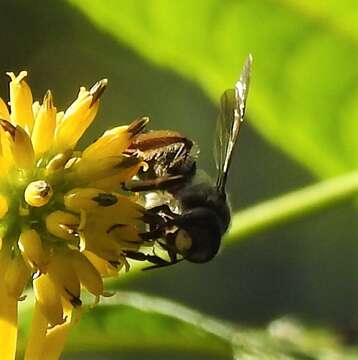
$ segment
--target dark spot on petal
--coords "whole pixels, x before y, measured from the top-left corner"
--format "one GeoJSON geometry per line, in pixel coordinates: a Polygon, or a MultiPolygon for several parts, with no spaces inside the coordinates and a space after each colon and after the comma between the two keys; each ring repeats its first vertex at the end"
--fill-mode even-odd
{"type": "Polygon", "coordinates": [[[4,130],[10,134],[13,139],[15,138],[15,132],[16,127],[9,122],[9,121],[2,119],[0,120],[0,124],[4,130]]]}
{"type": "Polygon", "coordinates": [[[77,297],[70,292],[66,287],[65,290],[71,297],[70,302],[72,306],[77,307],[81,306],[82,304],[82,302],[79,297],[77,297]]]}
{"type": "Polygon", "coordinates": [[[108,193],[99,193],[98,195],[92,198],[92,200],[93,200],[99,204],[101,206],[105,206],[103,207],[110,206],[116,204],[118,200],[116,196],[112,194],[108,193]]]}
{"type": "Polygon", "coordinates": [[[114,224],[112,225],[108,228],[106,232],[108,233],[106,234],[108,234],[115,229],[118,228],[123,227],[128,225],[122,224],[114,224]]]}

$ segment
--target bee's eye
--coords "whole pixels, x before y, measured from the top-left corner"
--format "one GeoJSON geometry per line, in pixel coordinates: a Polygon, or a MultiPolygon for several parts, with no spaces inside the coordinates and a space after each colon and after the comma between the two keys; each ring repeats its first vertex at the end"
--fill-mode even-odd
{"type": "Polygon", "coordinates": [[[188,232],[183,229],[179,229],[181,230],[178,230],[175,240],[175,245],[179,253],[184,254],[189,251],[192,246],[192,241],[191,237],[188,232]]]}

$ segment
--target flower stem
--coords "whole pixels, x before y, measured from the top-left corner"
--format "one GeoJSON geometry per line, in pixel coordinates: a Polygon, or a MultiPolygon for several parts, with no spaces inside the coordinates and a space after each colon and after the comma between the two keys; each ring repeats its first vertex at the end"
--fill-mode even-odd
{"type": "Polygon", "coordinates": [[[347,174],[323,181],[283,195],[274,199],[268,200],[240,211],[233,215],[231,228],[224,241],[228,244],[261,232],[273,227],[296,219],[320,210],[353,197],[358,194],[358,171],[354,171],[347,174]]]}

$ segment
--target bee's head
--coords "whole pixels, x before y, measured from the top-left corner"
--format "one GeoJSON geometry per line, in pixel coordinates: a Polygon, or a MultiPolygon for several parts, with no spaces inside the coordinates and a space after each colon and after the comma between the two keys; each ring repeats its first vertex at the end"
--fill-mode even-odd
{"type": "Polygon", "coordinates": [[[189,226],[184,229],[182,228],[177,231],[175,239],[175,245],[176,251],[184,257],[188,261],[196,263],[204,263],[212,259],[217,253],[220,246],[221,236],[219,231],[210,226],[205,227],[193,225],[189,226]]]}

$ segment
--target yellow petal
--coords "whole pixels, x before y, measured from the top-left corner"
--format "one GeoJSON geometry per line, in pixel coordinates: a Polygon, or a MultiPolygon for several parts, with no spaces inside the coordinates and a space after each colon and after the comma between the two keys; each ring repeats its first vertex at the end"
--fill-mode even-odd
{"type": "Polygon", "coordinates": [[[101,277],[99,273],[89,260],[88,261],[87,257],[78,251],[71,251],[72,264],[80,282],[89,292],[95,295],[101,295],[103,292],[103,282],[101,277]]]}
{"type": "Polygon", "coordinates": [[[109,225],[118,223],[123,224],[139,224],[144,210],[141,206],[131,201],[129,197],[114,193],[106,193],[99,189],[91,188],[77,188],[68,192],[64,197],[64,201],[66,208],[72,211],[79,212],[82,210],[86,210],[88,212],[94,213],[94,211],[98,221],[106,221],[109,225]]]}
{"type": "Polygon", "coordinates": [[[9,296],[7,294],[4,290],[0,290],[0,296],[1,300],[0,305],[0,356],[1,360],[14,360],[16,351],[17,331],[17,299],[9,296]]]}
{"type": "Polygon", "coordinates": [[[44,348],[45,338],[47,330],[49,324],[47,319],[43,313],[42,314],[41,308],[38,302],[35,303],[34,311],[31,324],[30,332],[28,337],[24,360],[28,360],[43,359],[42,355],[44,348]]]}
{"type": "Polygon", "coordinates": [[[4,280],[4,275],[8,267],[10,260],[10,253],[7,248],[0,251],[0,322],[0,359],[5,360],[14,360],[16,351],[17,329],[17,298],[11,297],[8,293],[5,287],[4,280]]]}
{"type": "Polygon", "coordinates": [[[49,232],[57,237],[67,240],[72,241],[70,240],[77,241],[77,229],[80,223],[80,221],[78,217],[73,214],[58,210],[49,214],[46,218],[46,227],[49,232]]]}
{"type": "Polygon", "coordinates": [[[128,147],[131,135],[128,131],[127,133],[128,126],[120,126],[107,131],[96,141],[90,145],[84,150],[82,155],[82,159],[88,159],[95,160],[102,159],[108,157],[117,156],[123,152],[128,147]]]}
{"type": "Polygon", "coordinates": [[[18,168],[26,169],[34,165],[34,153],[30,137],[28,135],[24,129],[19,126],[14,126],[9,122],[5,120],[0,120],[0,124],[3,131],[3,135],[1,136],[1,140],[3,155],[5,157],[10,161],[13,161],[18,168]]]}
{"type": "Polygon", "coordinates": [[[108,232],[109,236],[114,240],[120,244],[122,249],[126,250],[137,251],[139,248],[141,243],[140,238],[138,234],[138,230],[136,227],[129,225],[117,225],[119,226],[114,225],[108,232]]]}
{"type": "Polygon", "coordinates": [[[127,169],[132,168],[140,163],[140,159],[134,157],[122,156],[118,155],[118,156],[109,157],[94,161],[90,160],[82,159],[78,162],[74,168],[76,176],[77,177],[84,180],[86,183],[90,178],[92,181],[96,181],[105,178],[114,176],[121,173],[127,169]]]}
{"type": "Polygon", "coordinates": [[[73,152],[72,150],[69,150],[61,153],[57,153],[54,157],[53,156],[46,167],[46,170],[49,172],[53,172],[65,167],[66,164],[71,157],[73,152]]]}
{"type": "Polygon", "coordinates": [[[48,267],[48,273],[51,279],[56,287],[60,292],[63,297],[67,300],[74,306],[80,305],[80,283],[76,273],[72,265],[70,255],[68,251],[63,251],[65,252],[57,253],[52,257],[48,267]]]}
{"type": "Polygon", "coordinates": [[[5,102],[0,98],[0,118],[9,121],[10,119],[9,111],[7,106],[5,102]]]}
{"type": "Polygon", "coordinates": [[[39,109],[38,113],[36,117],[34,126],[31,137],[36,157],[37,158],[44,153],[49,150],[53,143],[54,136],[56,125],[56,113],[57,111],[53,104],[52,93],[48,90],[43,100],[43,103],[39,109]]]}
{"type": "Polygon", "coordinates": [[[86,250],[82,252],[88,259],[101,275],[103,277],[113,277],[118,275],[118,271],[119,269],[117,268],[109,262],[102,258],[91,252],[86,250]]]}
{"type": "Polygon", "coordinates": [[[54,360],[59,360],[60,356],[63,351],[72,323],[71,321],[72,317],[72,310],[65,309],[65,317],[66,319],[64,323],[53,328],[48,330],[45,337],[43,346],[42,357],[39,359],[54,360]]]}
{"type": "Polygon", "coordinates": [[[5,196],[0,194],[0,219],[4,217],[7,214],[8,210],[8,201],[6,197],[5,196]]]}
{"type": "Polygon", "coordinates": [[[30,133],[32,129],[34,121],[34,118],[32,110],[32,106],[33,100],[31,90],[27,83],[26,83],[24,79],[27,75],[27,71],[21,71],[17,78],[14,73],[7,73],[11,79],[10,86],[10,93],[11,115],[11,119],[13,123],[25,129],[30,133]]]}
{"type": "Polygon", "coordinates": [[[17,126],[15,130],[15,135],[13,152],[13,156],[15,163],[18,168],[26,169],[32,167],[35,159],[34,155],[34,151],[32,145],[31,140],[29,136],[21,126],[17,126]]]}
{"type": "Polygon", "coordinates": [[[34,291],[38,306],[41,312],[45,317],[49,325],[53,326],[64,323],[63,306],[61,300],[61,296],[57,288],[54,283],[50,278],[48,274],[44,274],[33,280],[34,291]]]}
{"type": "Polygon", "coordinates": [[[86,130],[90,126],[96,115],[98,110],[99,104],[98,100],[107,85],[107,80],[105,79],[95,84],[89,91],[84,91],[80,92],[79,97],[75,101],[66,111],[56,130],[56,139],[57,147],[61,150],[69,148],[73,148],[86,130]]]}
{"type": "Polygon", "coordinates": [[[102,227],[98,227],[94,226],[92,221],[92,224],[85,228],[85,230],[80,232],[81,242],[81,249],[91,252],[102,258],[107,261],[116,262],[122,254],[122,250],[119,244],[108,236],[102,227]]]}
{"type": "MultiPolygon", "coordinates": [[[[111,234],[111,230],[118,225],[140,225],[142,213],[139,210],[138,205],[133,203],[126,197],[111,193],[98,193],[96,197],[92,197],[92,207],[87,209],[85,218],[79,230],[82,245],[82,249],[89,251],[99,256],[108,261],[118,261],[122,254],[123,250],[128,247],[127,243],[124,245],[111,234]]],[[[138,242],[140,240],[138,236],[138,242]]]]}
{"type": "Polygon", "coordinates": [[[44,316],[38,303],[36,303],[33,318],[32,320],[30,333],[26,350],[24,360],[58,360],[63,350],[71,324],[72,313],[72,309],[65,308],[65,322],[50,329],[47,328],[49,324],[46,317],[44,316]]]}
{"type": "Polygon", "coordinates": [[[7,170],[14,164],[13,153],[12,155],[12,150],[14,143],[13,139],[10,133],[3,128],[3,126],[0,126],[0,133],[2,160],[1,162],[2,168],[7,170]]]}
{"type": "Polygon", "coordinates": [[[88,183],[89,187],[99,188],[105,190],[111,190],[128,181],[134,177],[143,166],[145,166],[145,162],[139,162],[131,166],[126,168],[122,168],[117,171],[117,174],[111,176],[105,177],[98,179],[91,179],[92,181],[88,183]]]}
{"type": "Polygon", "coordinates": [[[8,173],[9,169],[9,163],[5,160],[3,156],[0,155],[0,172],[2,175],[2,179],[4,179],[8,173]]]}
{"type": "MultiPolygon", "coordinates": [[[[98,208],[98,204],[95,200],[103,191],[93,188],[76,188],[65,194],[64,199],[64,203],[67,209],[78,212],[82,210],[90,210],[98,208]]],[[[116,202],[116,198],[114,198],[113,202],[116,202]]]]}
{"type": "Polygon", "coordinates": [[[33,116],[34,114],[34,118],[35,120],[37,116],[41,106],[40,105],[39,101],[34,101],[36,102],[33,102],[32,106],[33,116]]]}
{"type": "Polygon", "coordinates": [[[25,260],[27,260],[30,265],[35,270],[40,269],[41,273],[45,271],[45,266],[47,263],[47,258],[43,248],[41,239],[39,235],[36,231],[32,229],[28,229],[23,231],[20,235],[18,242],[19,248],[25,260]]]}
{"type": "Polygon", "coordinates": [[[15,256],[10,262],[6,271],[5,276],[4,283],[9,296],[14,298],[19,299],[30,277],[30,272],[23,259],[21,255],[19,256],[15,256]]]}

